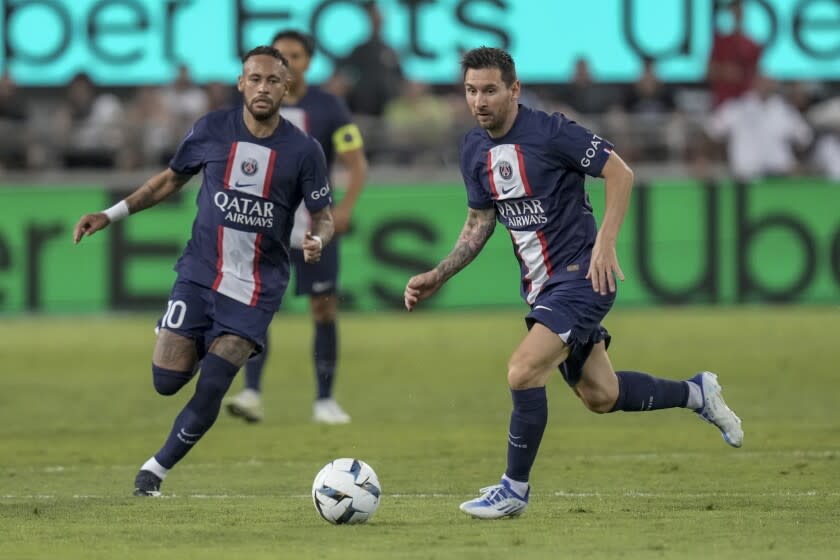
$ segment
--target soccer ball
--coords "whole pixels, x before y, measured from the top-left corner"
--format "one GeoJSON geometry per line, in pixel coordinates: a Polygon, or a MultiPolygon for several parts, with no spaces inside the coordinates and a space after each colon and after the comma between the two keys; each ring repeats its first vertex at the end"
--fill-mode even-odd
{"type": "Polygon", "coordinates": [[[379,504],[381,489],[377,476],[371,467],[361,460],[349,458],[341,458],[333,461],[324,466],[316,476],[312,488],[312,497],[316,509],[323,519],[333,524],[356,524],[366,522],[375,512],[379,504]]]}

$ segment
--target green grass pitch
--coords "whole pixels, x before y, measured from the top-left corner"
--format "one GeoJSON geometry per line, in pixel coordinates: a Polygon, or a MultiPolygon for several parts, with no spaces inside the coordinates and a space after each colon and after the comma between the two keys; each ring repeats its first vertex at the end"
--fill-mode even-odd
{"type": "Polygon", "coordinates": [[[192,384],[175,397],[163,398],[153,392],[149,367],[154,337],[152,316],[4,318],[0,326],[2,377],[0,409],[0,559],[204,559],[569,558],[840,559],[840,416],[838,412],[839,310],[826,308],[681,309],[615,310],[605,323],[614,336],[611,358],[617,369],[635,369],[683,379],[704,368],[718,371],[727,401],[744,420],[745,444],[739,451],[725,445],[716,429],[684,410],[598,415],[585,411],[557,375],[549,384],[550,421],[534,471],[531,505],[519,519],[486,522],[467,518],[457,505],[498,479],[504,468],[510,399],[505,380],[507,358],[525,331],[520,311],[345,315],[340,323],[342,357],[336,395],[354,419],[350,426],[326,427],[310,423],[313,383],[309,358],[310,326],[306,316],[278,317],[272,329],[274,348],[265,382],[266,422],[251,426],[222,414],[213,429],[164,482],[164,499],[141,499],[130,496],[137,469],[161,444],[176,413],[192,393],[192,384]],[[370,524],[332,527],[317,516],[309,493],[313,477],[328,460],[344,456],[360,457],[375,469],[384,488],[380,507],[370,524]]]}

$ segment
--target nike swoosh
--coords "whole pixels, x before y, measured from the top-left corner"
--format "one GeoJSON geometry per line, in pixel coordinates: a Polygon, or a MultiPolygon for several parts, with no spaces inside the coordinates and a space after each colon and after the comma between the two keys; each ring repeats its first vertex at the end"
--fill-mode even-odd
{"type": "Polygon", "coordinates": [[[539,305],[538,305],[533,308],[535,309],[544,309],[548,311],[554,311],[550,308],[545,306],[539,305]]]}
{"type": "Polygon", "coordinates": [[[507,189],[502,188],[502,195],[507,194],[516,189],[516,186],[512,186],[514,187],[507,189]]]}
{"type": "Polygon", "coordinates": [[[237,181],[234,185],[234,188],[244,188],[257,185],[255,184],[257,183],[245,184],[241,184],[237,181]]]}

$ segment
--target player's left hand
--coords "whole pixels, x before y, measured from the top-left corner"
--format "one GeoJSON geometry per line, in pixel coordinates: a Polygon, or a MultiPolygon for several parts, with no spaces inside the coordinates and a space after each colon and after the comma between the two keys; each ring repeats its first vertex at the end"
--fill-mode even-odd
{"type": "Polygon", "coordinates": [[[606,242],[599,235],[596,239],[592,252],[590,265],[585,278],[591,280],[594,292],[598,292],[602,295],[606,295],[608,289],[612,294],[616,291],[615,277],[617,277],[624,282],[625,277],[619,265],[614,244],[606,242]]]}
{"type": "Polygon", "coordinates": [[[335,232],[336,234],[345,233],[350,230],[352,215],[352,208],[350,208],[345,204],[341,204],[334,208],[332,213],[335,232]]]}
{"type": "Polygon", "coordinates": [[[323,246],[321,240],[317,238],[309,231],[306,231],[302,246],[304,257],[304,261],[307,263],[315,263],[320,261],[323,246]]]}

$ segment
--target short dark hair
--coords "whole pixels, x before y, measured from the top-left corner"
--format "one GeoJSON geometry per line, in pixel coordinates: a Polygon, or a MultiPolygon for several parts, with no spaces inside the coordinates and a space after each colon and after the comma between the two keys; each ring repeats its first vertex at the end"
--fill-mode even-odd
{"type": "Polygon", "coordinates": [[[315,51],[315,41],[313,37],[307,34],[297,30],[284,30],[277,33],[272,40],[272,45],[278,41],[284,39],[288,39],[296,41],[301,44],[308,56],[311,58],[315,51]]]}
{"type": "Polygon", "coordinates": [[[288,61],[278,50],[271,46],[262,45],[252,49],[243,55],[241,60],[244,65],[250,57],[261,55],[268,55],[280,61],[288,69],[288,61]]]}
{"type": "Polygon", "coordinates": [[[496,68],[500,70],[503,82],[509,87],[517,80],[515,64],[510,54],[504,50],[497,48],[482,46],[466,52],[462,58],[461,65],[464,78],[468,69],[477,69],[496,68]]]}

